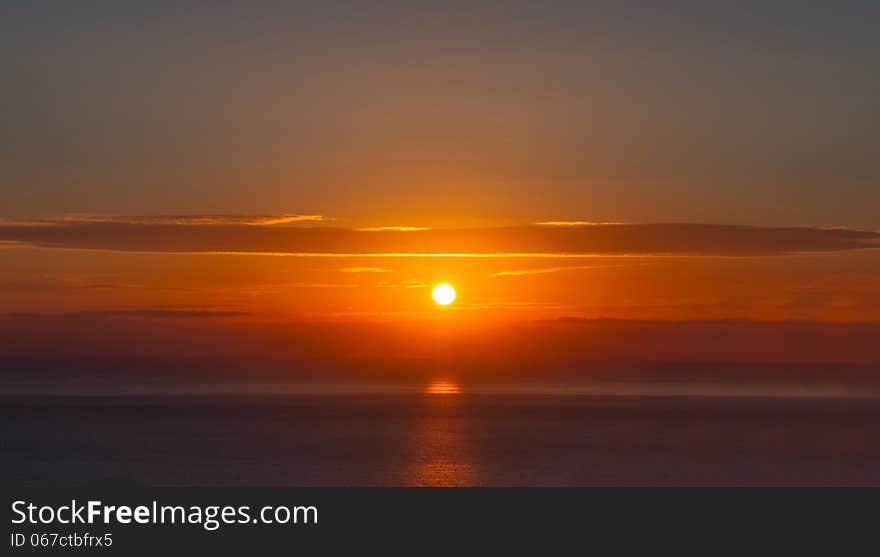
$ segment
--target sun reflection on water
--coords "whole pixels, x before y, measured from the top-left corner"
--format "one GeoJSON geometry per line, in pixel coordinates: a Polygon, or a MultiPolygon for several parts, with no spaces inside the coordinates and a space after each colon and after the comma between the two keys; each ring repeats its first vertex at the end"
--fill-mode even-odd
{"type": "Polygon", "coordinates": [[[453,382],[444,380],[438,380],[426,385],[424,392],[428,394],[434,394],[438,395],[447,394],[459,394],[461,391],[459,385],[453,382]]]}
{"type": "Polygon", "coordinates": [[[480,485],[480,479],[474,450],[473,425],[464,410],[468,402],[466,398],[458,395],[462,392],[459,384],[448,379],[436,379],[425,385],[423,391],[426,396],[421,400],[411,432],[408,457],[406,461],[406,485],[421,486],[459,486],[480,485]]]}

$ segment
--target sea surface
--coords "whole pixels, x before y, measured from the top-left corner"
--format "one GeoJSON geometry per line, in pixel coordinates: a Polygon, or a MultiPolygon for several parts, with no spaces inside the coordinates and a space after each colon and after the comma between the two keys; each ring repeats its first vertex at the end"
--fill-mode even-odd
{"type": "Polygon", "coordinates": [[[160,485],[422,486],[753,485],[880,485],[880,403],[876,399],[724,396],[603,396],[503,394],[470,394],[440,390],[431,393],[213,396],[125,396],[121,397],[9,396],[0,398],[0,483],[9,486],[156,486],[160,485]]]}

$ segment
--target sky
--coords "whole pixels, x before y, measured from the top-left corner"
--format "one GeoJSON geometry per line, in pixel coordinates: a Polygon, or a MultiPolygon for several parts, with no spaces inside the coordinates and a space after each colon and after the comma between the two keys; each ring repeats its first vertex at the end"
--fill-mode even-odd
{"type": "MultiPolygon", "coordinates": [[[[375,376],[399,381],[388,369],[419,369],[418,377],[516,368],[536,378],[552,369],[583,378],[585,362],[690,361],[879,365],[880,247],[880,73],[874,70],[880,45],[877,2],[421,2],[4,2],[0,8],[0,362],[5,370],[51,369],[50,383],[65,366],[122,368],[152,356],[176,360],[173,369],[260,361],[265,370],[286,366],[294,380],[311,370],[374,369],[375,376]],[[440,281],[456,286],[457,300],[445,309],[433,303],[429,292],[440,281]],[[356,366],[337,353],[340,343],[360,357],[356,366]]],[[[31,380],[26,372],[0,386],[31,380]]]]}
{"type": "Polygon", "coordinates": [[[875,26],[880,9],[875,2],[582,2],[317,2],[78,2],[74,4],[9,1],[0,6],[0,61],[3,71],[0,188],[3,217],[44,217],[75,213],[122,214],[305,213],[332,216],[347,224],[447,226],[520,223],[556,219],[641,222],[700,222],[770,225],[877,227],[880,75],[873,68],[880,42],[875,26]]]}

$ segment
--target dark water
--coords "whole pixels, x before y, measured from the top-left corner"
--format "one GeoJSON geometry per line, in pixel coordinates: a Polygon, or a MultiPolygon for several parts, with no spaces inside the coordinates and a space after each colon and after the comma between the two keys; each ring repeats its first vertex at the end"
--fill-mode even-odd
{"type": "Polygon", "coordinates": [[[468,395],[454,394],[334,395],[79,398],[21,397],[0,399],[1,479],[4,485],[59,486],[88,485],[344,485],[599,485],[880,484],[880,402],[842,399],[610,396],[468,395]]]}

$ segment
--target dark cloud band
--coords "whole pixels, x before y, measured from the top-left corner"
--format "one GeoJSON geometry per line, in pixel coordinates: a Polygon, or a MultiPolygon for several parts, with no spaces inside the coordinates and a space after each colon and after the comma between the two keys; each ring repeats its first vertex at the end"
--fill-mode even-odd
{"type": "Polygon", "coordinates": [[[143,252],[206,253],[253,253],[319,255],[360,255],[401,254],[424,255],[456,254],[477,256],[534,255],[586,256],[597,255],[755,256],[825,252],[880,247],[880,233],[845,229],[783,228],[701,224],[595,224],[580,226],[523,226],[458,229],[392,230],[364,230],[324,227],[276,227],[218,224],[211,226],[146,222],[61,222],[51,225],[0,225],[0,242],[15,242],[47,248],[89,249],[143,252]]]}

